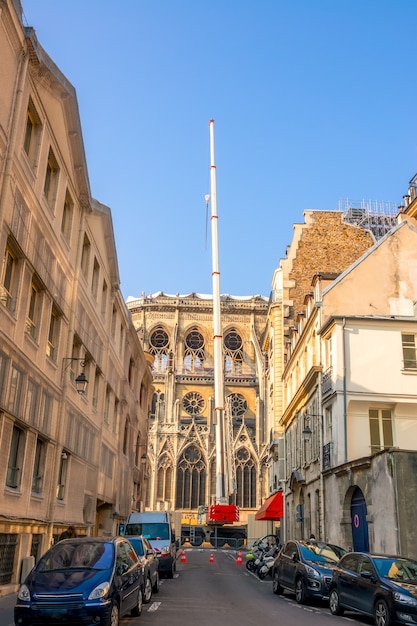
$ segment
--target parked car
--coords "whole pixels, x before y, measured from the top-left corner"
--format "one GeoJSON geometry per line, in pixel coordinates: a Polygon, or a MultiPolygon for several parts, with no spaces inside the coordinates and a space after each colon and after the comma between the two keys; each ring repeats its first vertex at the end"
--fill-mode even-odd
{"type": "Polygon", "coordinates": [[[51,547],[39,560],[19,589],[14,612],[15,623],[21,626],[43,626],[54,625],[58,623],[87,624],[99,623],[108,626],[118,626],[120,617],[129,613],[134,616],[141,615],[144,589],[143,566],[131,543],[124,538],[83,537],[62,540],[51,547]]]}
{"type": "Polygon", "coordinates": [[[302,604],[310,597],[322,599],[328,596],[329,588],[332,577],[332,571],[340,558],[346,551],[341,547],[318,541],[311,541],[291,540],[286,542],[276,558],[272,570],[273,590],[274,594],[282,594],[285,589],[295,593],[297,603],[302,604]]]}
{"type": "Polygon", "coordinates": [[[346,553],[334,570],[329,593],[329,604],[331,613],[335,615],[342,615],[345,609],[354,611],[374,617],[375,626],[388,626],[393,623],[404,624],[417,623],[417,561],[398,556],[390,556],[356,552],[346,553]]]}
{"type": "Polygon", "coordinates": [[[149,603],[153,593],[158,593],[160,584],[158,566],[158,559],[155,551],[148,540],[142,535],[138,536],[129,536],[129,541],[133,546],[142,563],[144,572],[144,592],[143,599],[144,603],[149,603]]]}

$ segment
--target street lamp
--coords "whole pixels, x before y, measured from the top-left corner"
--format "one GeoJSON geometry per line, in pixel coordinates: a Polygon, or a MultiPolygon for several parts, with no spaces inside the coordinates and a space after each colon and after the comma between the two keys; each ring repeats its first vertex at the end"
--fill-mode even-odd
{"type": "MultiPolygon", "coordinates": [[[[75,378],[76,391],[80,394],[84,394],[87,388],[88,380],[85,375],[83,371],[75,378]]],[[[72,361],[79,361],[82,368],[85,368],[86,362],[84,358],[71,357],[67,357],[63,358],[63,362],[68,361],[64,369],[65,371],[72,361]]]]}

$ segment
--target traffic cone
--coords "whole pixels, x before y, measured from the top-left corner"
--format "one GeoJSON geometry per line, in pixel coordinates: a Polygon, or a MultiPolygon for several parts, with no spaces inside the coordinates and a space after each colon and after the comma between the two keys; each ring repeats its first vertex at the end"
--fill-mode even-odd
{"type": "Polygon", "coordinates": [[[181,555],[181,559],[180,561],[181,563],[185,563],[187,562],[186,557],[185,550],[183,547],[181,555]]]}
{"type": "Polygon", "coordinates": [[[209,562],[212,563],[214,562],[214,556],[212,552],[211,551],[210,556],[209,562]]]}
{"type": "Polygon", "coordinates": [[[238,565],[242,565],[242,551],[240,550],[239,549],[236,563],[238,565]]]}

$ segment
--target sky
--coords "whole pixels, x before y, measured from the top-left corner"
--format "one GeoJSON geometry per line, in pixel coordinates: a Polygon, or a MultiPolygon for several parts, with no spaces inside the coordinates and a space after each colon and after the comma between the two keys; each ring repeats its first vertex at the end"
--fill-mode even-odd
{"type": "Polygon", "coordinates": [[[210,193],[210,119],[214,119],[214,136],[221,294],[270,296],[273,275],[291,242],[294,223],[304,223],[304,210],[339,210],[365,202],[369,206],[398,207],[417,168],[416,102],[417,98],[414,27],[417,22],[417,0],[172,0],[22,0],[25,23],[35,28],[39,42],[76,89],[92,196],[111,208],[123,298],[162,291],[169,294],[212,293],[211,205],[206,206],[205,195],[210,193]]]}

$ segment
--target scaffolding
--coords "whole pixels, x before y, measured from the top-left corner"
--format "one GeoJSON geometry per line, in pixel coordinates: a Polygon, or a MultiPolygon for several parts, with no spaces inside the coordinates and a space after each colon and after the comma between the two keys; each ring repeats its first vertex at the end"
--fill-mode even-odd
{"type": "Polygon", "coordinates": [[[348,199],[339,200],[339,210],[343,212],[345,221],[371,231],[377,241],[384,236],[397,225],[397,216],[400,208],[393,202],[385,202],[366,200],[362,200],[358,202],[352,201],[348,199]]]}

